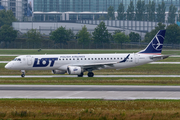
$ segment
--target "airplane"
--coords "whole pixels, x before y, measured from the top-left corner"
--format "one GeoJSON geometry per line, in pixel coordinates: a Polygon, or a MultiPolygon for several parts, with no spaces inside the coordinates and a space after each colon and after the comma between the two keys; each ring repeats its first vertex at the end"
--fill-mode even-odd
{"type": "Polygon", "coordinates": [[[70,54],[44,55],[22,55],[17,57],[13,60],[11,61],[7,64],[5,66],[6,69],[15,70],[21,70],[21,77],[25,77],[25,71],[28,70],[51,70],[53,74],[63,74],[67,73],[71,75],[76,75],[79,77],[83,77],[85,71],[89,72],[87,73],[88,77],[93,77],[94,75],[93,71],[95,70],[108,69],[118,69],[116,70],[133,67],[145,64],[163,59],[167,58],[170,56],[168,55],[161,55],[166,30],[160,30],[155,36],[145,49],[140,51],[136,53],[126,54],[128,53],[120,54],[70,54]]]}

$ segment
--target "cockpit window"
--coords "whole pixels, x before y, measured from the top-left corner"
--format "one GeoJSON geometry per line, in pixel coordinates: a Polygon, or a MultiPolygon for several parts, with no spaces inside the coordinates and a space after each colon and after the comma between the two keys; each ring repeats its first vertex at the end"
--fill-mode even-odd
{"type": "Polygon", "coordinates": [[[12,61],[21,61],[21,58],[16,58],[12,61]]]}
{"type": "Polygon", "coordinates": [[[18,61],[21,61],[20,57],[19,59],[18,57],[18,61]]]}

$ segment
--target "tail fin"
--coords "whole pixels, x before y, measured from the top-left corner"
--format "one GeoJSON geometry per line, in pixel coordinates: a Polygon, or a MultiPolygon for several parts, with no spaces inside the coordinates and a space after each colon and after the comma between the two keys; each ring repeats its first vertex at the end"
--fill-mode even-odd
{"type": "Polygon", "coordinates": [[[145,49],[137,53],[151,54],[156,54],[160,55],[162,51],[164,39],[166,30],[160,30],[155,36],[145,49]]]}

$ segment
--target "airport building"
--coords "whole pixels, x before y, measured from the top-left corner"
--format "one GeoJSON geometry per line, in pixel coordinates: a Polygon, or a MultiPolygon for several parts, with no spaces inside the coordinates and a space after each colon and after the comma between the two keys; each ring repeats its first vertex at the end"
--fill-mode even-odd
{"type": "MultiPolygon", "coordinates": [[[[94,20],[99,18],[99,16],[106,15],[107,15],[107,11],[109,7],[109,6],[113,6],[115,11],[117,11],[118,7],[121,2],[124,4],[125,10],[126,11],[131,1],[133,1],[135,7],[138,0],[34,0],[34,17],[35,17],[37,21],[53,21],[58,20],[56,21],[63,20],[94,20]]],[[[166,5],[166,12],[170,11],[169,10],[169,7],[171,4],[175,5],[178,9],[179,11],[180,5],[180,0],[152,0],[150,1],[154,1],[156,4],[156,8],[157,8],[159,3],[160,5],[162,1],[164,1],[166,5]]],[[[145,4],[148,4],[150,0],[146,0],[144,0],[145,4]]],[[[117,15],[117,13],[115,13],[115,18],[117,15]]]]}
{"type": "Polygon", "coordinates": [[[12,10],[14,15],[17,19],[17,20],[22,21],[23,21],[24,16],[26,16],[27,6],[27,0],[0,0],[0,10],[4,9],[7,10],[12,10]]]}
{"type": "MultiPolygon", "coordinates": [[[[4,8],[7,10],[12,10],[17,19],[21,21],[25,21],[30,20],[25,17],[29,17],[33,16],[35,21],[49,21],[70,20],[94,20],[99,18],[99,16],[106,15],[107,15],[107,11],[109,7],[109,6],[113,6],[115,11],[115,17],[118,16],[116,12],[120,3],[123,3],[126,11],[131,1],[133,1],[135,9],[136,9],[136,4],[138,0],[0,0],[0,9],[4,8]]],[[[166,12],[170,11],[169,10],[169,7],[171,4],[175,5],[178,10],[180,10],[180,0],[151,0],[155,2],[156,8],[157,8],[159,3],[160,5],[162,1],[164,1],[166,5],[166,12]]],[[[145,4],[148,4],[150,0],[146,0],[144,0],[145,4]]]]}
{"type": "MultiPolygon", "coordinates": [[[[12,10],[16,18],[21,22],[17,22],[13,23],[13,27],[17,30],[24,33],[28,31],[30,29],[35,28],[39,30],[41,32],[48,35],[48,33],[49,33],[63,23],[64,27],[66,27],[72,29],[77,32],[77,31],[81,29],[81,26],[86,25],[95,25],[92,27],[87,28],[91,32],[94,27],[97,26],[100,21],[99,18],[104,16],[105,18],[107,15],[107,13],[109,6],[113,6],[115,11],[115,15],[114,13],[115,18],[117,17],[117,12],[116,12],[120,3],[123,3],[126,11],[131,1],[133,1],[134,6],[135,8],[133,9],[136,9],[136,4],[138,0],[0,0],[0,9],[12,10]],[[71,23],[71,26],[68,26],[68,23],[71,23]]],[[[142,37],[142,39],[145,34],[145,33],[150,31],[156,27],[158,22],[159,21],[139,21],[119,20],[103,20],[110,31],[112,31],[118,29],[125,31],[127,35],[128,34],[132,31],[136,31],[141,33],[142,37]]],[[[172,4],[176,6],[177,10],[180,10],[180,0],[151,0],[155,2],[156,7],[157,9],[159,3],[160,4],[164,1],[166,6],[166,15],[165,20],[166,20],[165,24],[168,25],[167,20],[168,13],[169,9],[169,6],[172,4]]],[[[144,0],[145,4],[148,4],[150,0],[145,0],[144,0]]]]}

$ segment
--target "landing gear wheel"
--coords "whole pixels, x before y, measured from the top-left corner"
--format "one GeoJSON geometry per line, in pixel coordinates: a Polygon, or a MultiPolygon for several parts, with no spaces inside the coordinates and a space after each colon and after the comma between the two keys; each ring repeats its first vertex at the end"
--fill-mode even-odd
{"type": "Polygon", "coordinates": [[[77,76],[79,77],[83,77],[84,73],[83,72],[79,75],[77,76]]]}
{"type": "Polygon", "coordinates": [[[22,72],[21,77],[25,77],[25,70],[21,70],[21,74],[22,72]]]}
{"type": "Polygon", "coordinates": [[[94,73],[92,72],[88,72],[87,76],[88,74],[88,77],[93,77],[94,75],[94,73]]]}
{"type": "Polygon", "coordinates": [[[21,73],[21,77],[25,77],[25,76],[24,72],[22,75],[21,73]]]}

